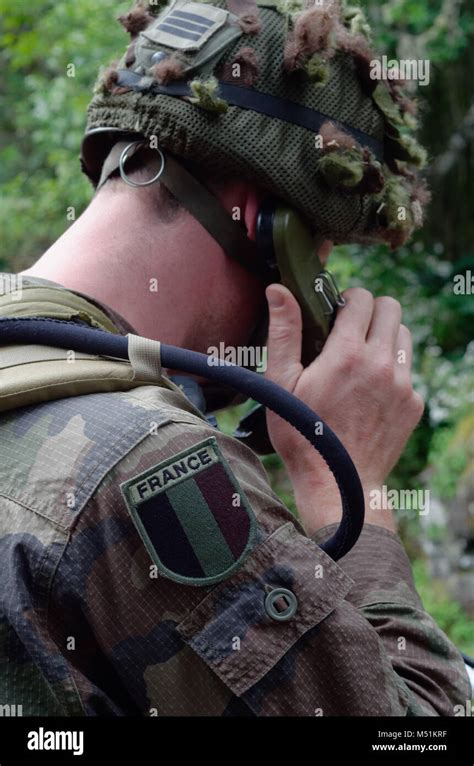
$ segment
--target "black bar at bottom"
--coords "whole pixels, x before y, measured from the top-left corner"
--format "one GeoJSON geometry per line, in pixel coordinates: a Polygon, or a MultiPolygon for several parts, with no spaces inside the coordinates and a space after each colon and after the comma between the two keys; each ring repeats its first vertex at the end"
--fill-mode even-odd
{"type": "Polygon", "coordinates": [[[255,740],[262,745],[262,761],[266,766],[283,747],[293,759],[311,759],[311,763],[372,764],[454,764],[458,766],[473,766],[474,756],[472,717],[468,714],[455,718],[320,718],[171,718],[40,718],[0,717],[0,766],[36,763],[78,764],[117,763],[147,764],[158,763],[175,755],[183,762],[187,741],[192,749],[188,757],[193,762],[212,753],[216,759],[227,762],[231,751],[234,760],[237,754],[247,762],[255,757],[255,740]]]}

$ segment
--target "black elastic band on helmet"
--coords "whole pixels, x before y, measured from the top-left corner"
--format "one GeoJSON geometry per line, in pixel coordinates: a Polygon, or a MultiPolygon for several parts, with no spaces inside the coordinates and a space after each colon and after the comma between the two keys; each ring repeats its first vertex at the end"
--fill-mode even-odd
{"type": "MultiPolygon", "coordinates": [[[[384,151],[383,142],[376,139],[350,125],[304,105],[244,86],[232,84],[219,80],[218,95],[231,105],[250,110],[305,128],[315,133],[319,132],[323,124],[328,120],[353,137],[356,141],[370,150],[379,161],[383,161],[384,151]]],[[[178,82],[165,85],[160,84],[129,70],[118,70],[117,86],[127,87],[140,92],[150,92],[164,95],[185,97],[194,96],[188,82],[178,82]]]]}

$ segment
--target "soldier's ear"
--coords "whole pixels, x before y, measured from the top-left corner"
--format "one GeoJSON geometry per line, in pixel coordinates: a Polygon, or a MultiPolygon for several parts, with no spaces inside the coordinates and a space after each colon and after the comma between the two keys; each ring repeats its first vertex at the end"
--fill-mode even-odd
{"type": "Polygon", "coordinates": [[[244,220],[247,230],[248,237],[254,241],[256,240],[257,219],[259,210],[264,200],[269,195],[251,184],[245,184],[247,189],[245,208],[244,220]]]}
{"type": "Polygon", "coordinates": [[[264,199],[268,196],[255,185],[244,180],[224,179],[226,180],[210,180],[206,184],[219,200],[235,221],[239,221],[243,223],[247,230],[247,235],[251,240],[256,240],[256,231],[258,211],[264,199]]]}
{"type": "Polygon", "coordinates": [[[329,240],[324,240],[320,246],[318,250],[318,255],[321,262],[324,266],[328,260],[332,250],[334,243],[329,240]]]}

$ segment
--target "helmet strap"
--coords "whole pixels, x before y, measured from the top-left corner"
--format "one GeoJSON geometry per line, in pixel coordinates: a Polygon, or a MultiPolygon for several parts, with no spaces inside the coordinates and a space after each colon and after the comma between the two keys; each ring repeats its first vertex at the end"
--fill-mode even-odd
{"type": "MultiPolygon", "coordinates": [[[[227,255],[241,264],[244,268],[256,274],[267,284],[278,279],[278,274],[268,266],[264,259],[260,257],[257,245],[247,235],[245,228],[240,222],[233,220],[229,213],[215,196],[180,163],[171,154],[160,149],[160,153],[164,160],[158,179],[219,244],[227,255]]],[[[146,141],[130,144],[130,140],[116,142],[105,160],[96,190],[96,194],[111,176],[121,168],[121,159],[125,149],[127,160],[146,146],[146,141]]]]}

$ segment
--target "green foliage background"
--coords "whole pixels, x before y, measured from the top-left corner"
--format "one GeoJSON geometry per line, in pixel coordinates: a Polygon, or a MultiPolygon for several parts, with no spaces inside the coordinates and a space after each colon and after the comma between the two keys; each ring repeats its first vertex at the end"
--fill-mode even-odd
{"type": "MultiPolygon", "coordinates": [[[[332,268],[342,288],[362,284],[377,294],[390,294],[402,301],[405,321],[414,332],[416,381],[428,404],[423,422],[414,434],[389,484],[405,489],[420,487],[420,474],[430,466],[436,491],[445,500],[456,496],[458,485],[473,465],[472,430],[466,427],[472,407],[474,384],[474,296],[453,294],[453,275],[474,269],[474,44],[474,9],[472,3],[455,0],[366,0],[362,4],[371,19],[379,49],[397,57],[430,58],[432,83],[419,91],[423,121],[422,138],[432,157],[429,179],[433,193],[430,218],[423,232],[409,245],[392,254],[383,246],[370,249],[339,247],[332,268]],[[455,435],[466,431],[466,439],[455,435]]],[[[79,216],[91,197],[91,187],[79,170],[79,149],[86,109],[98,68],[117,56],[128,42],[115,17],[127,10],[130,3],[113,0],[18,0],[14,3],[0,0],[0,102],[0,185],[3,199],[0,211],[0,269],[19,270],[34,261],[69,225],[65,212],[72,205],[79,216]]],[[[450,598],[441,583],[431,584],[417,541],[419,532],[417,519],[404,519],[402,531],[415,564],[416,580],[428,608],[460,647],[474,655],[474,624],[450,598]]],[[[277,458],[266,461],[277,490],[291,507],[293,500],[277,458]]],[[[222,418],[229,428],[235,412],[222,418]]]]}

